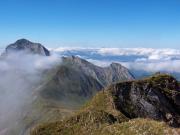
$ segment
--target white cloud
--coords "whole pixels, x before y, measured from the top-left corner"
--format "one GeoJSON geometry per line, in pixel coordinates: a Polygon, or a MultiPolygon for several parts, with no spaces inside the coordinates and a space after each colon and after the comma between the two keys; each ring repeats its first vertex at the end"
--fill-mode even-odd
{"type": "Polygon", "coordinates": [[[152,62],[144,61],[137,62],[139,61],[133,62],[128,62],[112,61],[104,61],[100,60],[86,59],[90,62],[95,63],[93,64],[103,67],[105,67],[109,66],[112,62],[115,62],[121,64],[131,70],[133,69],[134,70],[138,70],[150,72],[157,72],[161,71],[168,72],[172,72],[170,73],[175,72],[180,73],[180,60],[176,60],[162,61],[156,61],[152,62]]]}
{"type": "Polygon", "coordinates": [[[49,69],[53,67],[61,62],[61,59],[57,56],[53,55],[48,57],[36,55],[29,55],[22,52],[21,52],[14,54],[10,54],[6,57],[0,60],[0,109],[1,107],[0,116],[0,134],[4,134],[1,132],[4,132],[16,124],[18,124],[17,121],[20,118],[22,118],[22,113],[21,115],[24,106],[28,107],[28,105],[34,98],[33,94],[34,90],[40,83],[42,81],[43,71],[49,69]]]}
{"type": "Polygon", "coordinates": [[[88,48],[78,47],[60,47],[56,48],[48,48],[48,50],[56,52],[60,52],[71,51],[87,51],[88,50],[95,51],[99,48],[90,48],[86,47],[88,48]]]}
{"type": "Polygon", "coordinates": [[[132,55],[138,56],[142,56],[146,57],[151,60],[155,60],[166,59],[164,60],[170,59],[175,57],[180,59],[180,50],[176,49],[162,49],[144,48],[89,48],[71,47],[59,47],[61,48],[52,49],[52,48],[49,50],[57,52],[75,51],[91,52],[91,54],[98,54],[104,56],[134,56],[132,55]]]}
{"type": "Polygon", "coordinates": [[[130,69],[139,70],[147,71],[152,72],[164,71],[167,72],[176,72],[180,73],[180,60],[174,60],[170,61],[166,61],[152,62],[127,62],[122,63],[122,65],[123,65],[130,69]]]}
{"type": "Polygon", "coordinates": [[[103,61],[91,59],[88,59],[86,60],[96,65],[102,67],[106,67],[108,66],[113,62],[109,61],[103,61]]]}
{"type": "Polygon", "coordinates": [[[176,57],[180,58],[180,50],[172,49],[161,49],[145,48],[100,48],[102,49],[98,49],[97,53],[101,54],[102,55],[107,55],[122,56],[122,55],[127,56],[133,55],[138,56],[144,56],[148,58],[150,60],[166,60],[176,57]]]}
{"type": "Polygon", "coordinates": [[[155,72],[159,71],[176,72],[180,72],[180,50],[176,49],[163,49],[143,48],[73,48],[69,47],[71,48],[63,48],[55,49],[53,50],[57,52],[60,51],[61,53],[67,51],[71,52],[75,51],[79,51],[80,54],[77,54],[83,58],[84,58],[82,55],[86,54],[86,59],[95,64],[99,66],[107,66],[112,62],[118,62],[122,64],[130,69],[141,70],[155,72]],[[118,55],[119,56],[123,56],[124,59],[118,59],[118,55]],[[128,60],[127,60],[126,57],[130,57],[134,59],[128,60]],[[111,57],[112,56],[116,58],[117,57],[114,61],[111,57]],[[97,56],[92,58],[92,56],[96,56],[94,55],[98,54],[97,56]],[[83,54],[80,53],[83,52],[83,54]],[[101,58],[98,57],[101,56],[101,58]]]}

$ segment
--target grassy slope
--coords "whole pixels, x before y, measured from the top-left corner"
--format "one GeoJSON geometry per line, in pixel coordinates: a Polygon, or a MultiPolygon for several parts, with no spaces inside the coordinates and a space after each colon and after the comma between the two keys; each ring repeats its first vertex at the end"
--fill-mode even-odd
{"type": "MultiPolygon", "coordinates": [[[[153,135],[165,135],[172,134],[176,135],[180,134],[180,129],[176,128],[177,129],[171,128],[163,122],[151,120],[149,119],[134,119],[130,120],[126,117],[119,111],[115,108],[114,99],[117,97],[113,97],[111,91],[105,91],[107,90],[99,92],[90,102],[89,102],[84,105],[84,107],[70,118],[68,118],[63,121],[56,122],[43,124],[33,129],[33,130],[30,135],[80,135],[78,134],[85,135],[133,135],[138,135],[142,134],[153,135]]],[[[142,80],[144,81],[154,83],[153,86],[154,86],[160,82],[158,81],[164,81],[163,78],[170,79],[171,79],[171,77],[167,75],[159,75],[149,78],[142,80]]],[[[136,83],[140,84],[142,82],[140,81],[136,81],[136,83]]]]}
{"type": "Polygon", "coordinates": [[[124,122],[119,124],[115,124],[108,126],[104,127],[101,131],[100,129],[98,133],[100,135],[179,135],[180,133],[180,129],[171,128],[163,122],[160,122],[148,119],[134,119],[127,122],[124,122]]]}
{"type": "Polygon", "coordinates": [[[68,118],[63,121],[52,123],[43,124],[36,128],[32,134],[33,135],[56,135],[60,134],[65,135],[72,135],[78,133],[84,134],[89,134],[95,132],[99,132],[99,129],[101,129],[106,126],[116,123],[127,121],[128,121],[128,117],[127,119],[122,113],[117,111],[114,107],[113,99],[112,98],[109,94],[111,94],[107,92],[101,91],[89,102],[86,103],[82,109],[75,114],[70,118],[68,118]]]}

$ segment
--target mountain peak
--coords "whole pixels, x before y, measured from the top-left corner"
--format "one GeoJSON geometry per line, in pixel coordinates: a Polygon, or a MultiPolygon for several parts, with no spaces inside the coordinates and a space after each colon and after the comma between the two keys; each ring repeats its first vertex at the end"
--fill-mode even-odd
{"type": "Polygon", "coordinates": [[[24,38],[18,40],[14,43],[17,44],[23,44],[32,43],[32,42],[24,38]]]}
{"type": "Polygon", "coordinates": [[[6,47],[6,50],[3,55],[7,55],[11,53],[15,53],[21,51],[23,51],[27,53],[36,54],[44,56],[49,56],[50,54],[49,50],[44,47],[44,46],[39,43],[34,43],[28,40],[23,38],[24,39],[20,39],[16,41],[17,42],[11,44],[6,47]]]}

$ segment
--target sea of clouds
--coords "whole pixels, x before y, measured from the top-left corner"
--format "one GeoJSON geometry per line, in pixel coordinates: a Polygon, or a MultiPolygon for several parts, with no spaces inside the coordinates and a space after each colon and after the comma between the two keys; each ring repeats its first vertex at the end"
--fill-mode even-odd
{"type": "Polygon", "coordinates": [[[176,49],[167,49],[169,48],[163,49],[143,48],[83,48],[79,47],[75,48],[69,47],[59,47],[61,48],[51,49],[50,50],[57,53],[58,54],[67,56],[70,55],[75,55],[83,58],[88,60],[88,61],[92,62],[97,65],[102,66],[108,66],[111,62],[115,62],[120,63],[128,68],[132,70],[140,70],[150,72],[157,72],[161,71],[166,72],[173,72],[180,73],[180,50],[176,49]]]}

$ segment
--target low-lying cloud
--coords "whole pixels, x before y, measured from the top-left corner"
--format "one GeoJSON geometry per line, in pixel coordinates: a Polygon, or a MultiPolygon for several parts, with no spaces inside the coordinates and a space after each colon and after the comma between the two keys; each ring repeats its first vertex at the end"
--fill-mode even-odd
{"type": "Polygon", "coordinates": [[[62,47],[54,49],[51,48],[52,51],[61,53],[66,52],[72,52],[76,51],[83,52],[90,52],[94,54],[97,54],[105,56],[135,56],[142,56],[146,57],[150,59],[154,59],[165,58],[165,59],[170,58],[180,58],[180,50],[176,49],[168,49],[170,48],[162,49],[144,48],[89,48],[71,47],[62,47]]]}
{"type": "Polygon", "coordinates": [[[172,73],[175,72],[180,73],[180,60],[169,60],[167,61],[161,61],[151,62],[147,61],[141,62],[127,62],[121,63],[125,66],[130,69],[138,70],[153,72],[160,72],[158,71],[162,72],[160,71],[164,72],[168,72],[172,73]]]}
{"type": "Polygon", "coordinates": [[[171,72],[175,72],[180,73],[180,50],[176,49],[163,49],[143,48],[86,48],[67,48],[69,47],[64,48],[60,47],[62,48],[53,49],[51,50],[59,54],[66,55],[70,54],[73,55],[78,55],[97,65],[102,66],[107,66],[112,62],[116,62],[120,63],[130,69],[137,70],[143,70],[149,72],[156,72],[160,71],[171,72]]]}
{"type": "Polygon", "coordinates": [[[33,91],[39,84],[42,79],[42,74],[44,70],[47,70],[55,66],[55,65],[60,63],[60,57],[58,56],[53,55],[49,57],[34,55],[27,54],[23,52],[19,52],[19,53],[10,54],[6,57],[5,58],[1,58],[0,63],[0,109],[1,107],[0,116],[0,135],[4,135],[9,129],[10,128],[15,125],[18,124],[17,121],[22,115],[21,113],[25,106],[32,101],[34,97],[32,96],[33,92],[33,91]]]}

